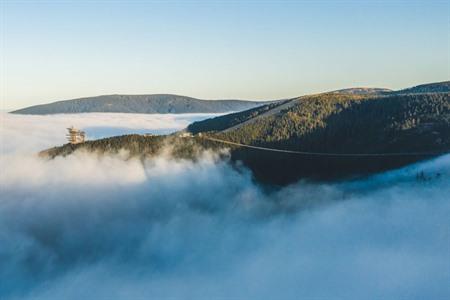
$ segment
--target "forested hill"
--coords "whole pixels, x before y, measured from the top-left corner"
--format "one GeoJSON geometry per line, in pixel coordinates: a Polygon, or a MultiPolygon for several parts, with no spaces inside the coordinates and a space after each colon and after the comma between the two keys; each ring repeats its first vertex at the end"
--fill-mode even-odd
{"type": "MultiPolygon", "coordinates": [[[[70,113],[104,112],[117,113],[142,113],[146,114],[185,113],[221,113],[235,111],[242,111],[278,101],[254,101],[232,100],[202,100],[190,97],[168,94],[156,94],[154,95],[108,95],[68,100],[33,106],[14,111],[11,113],[43,115],[47,114],[70,113]]],[[[450,92],[450,81],[422,85],[397,91],[393,91],[385,88],[351,88],[334,91],[328,93],[367,96],[395,95],[399,94],[434,93],[450,92]]]]}
{"type": "Polygon", "coordinates": [[[119,113],[138,113],[151,114],[156,113],[160,114],[171,113],[220,113],[234,111],[240,111],[266,104],[266,102],[235,100],[202,100],[190,97],[167,94],[157,94],[153,95],[109,95],[61,101],[40,105],[33,106],[11,112],[11,113],[42,115],[47,114],[70,113],[104,112],[119,113]]]}
{"type": "Polygon", "coordinates": [[[381,96],[356,95],[329,93],[297,98],[281,103],[276,103],[250,110],[193,123],[186,129],[195,134],[199,133],[218,139],[246,145],[304,152],[338,154],[334,156],[322,156],[285,154],[239,148],[234,152],[234,157],[242,161],[254,171],[256,175],[272,181],[276,175],[276,182],[290,182],[294,178],[315,176],[336,177],[347,174],[357,174],[374,172],[401,166],[434,155],[412,155],[416,153],[437,153],[450,151],[450,93],[408,94],[381,96]],[[388,154],[391,153],[405,153],[405,155],[363,157],[339,156],[339,154],[388,154]]]}
{"type": "Polygon", "coordinates": [[[416,93],[449,93],[450,91],[450,81],[443,81],[445,82],[432,83],[428,84],[424,84],[401,90],[395,92],[393,92],[397,94],[416,93]]]}
{"type": "Polygon", "coordinates": [[[383,94],[395,92],[389,89],[381,88],[367,88],[362,87],[358,88],[352,88],[342,89],[331,92],[331,93],[340,94],[346,94],[359,95],[378,94],[383,94]]]}
{"type": "Polygon", "coordinates": [[[450,81],[445,81],[433,83],[423,84],[412,87],[399,90],[392,90],[384,88],[369,88],[365,87],[353,88],[342,89],[330,92],[331,93],[340,94],[363,95],[392,95],[407,94],[430,93],[446,93],[450,92],[450,81]]]}
{"type": "Polygon", "coordinates": [[[379,97],[367,97],[359,95],[337,94],[330,93],[303,97],[283,102],[267,105],[250,110],[193,123],[187,129],[193,133],[208,133],[227,140],[244,144],[275,147],[292,150],[305,151],[354,153],[359,152],[366,153],[404,151],[426,151],[450,148],[450,106],[449,93],[414,94],[394,95],[379,97]]]}
{"type": "Polygon", "coordinates": [[[108,138],[75,145],[68,144],[45,151],[43,155],[51,157],[62,155],[69,155],[76,150],[82,149],[92,152],[107,152],[118,153],[123,149],[128,150],[132,156],[143,157],[157,155],[167,146],[171,147],[174,157],[195,159],[200,150],[215,150],[229,147],[231,162],[241,162],[250,169],[257,180],[266,183],[281,185],[292,183],[300,178],[327,180],[368,174],[398,167],[417,161],[434,157],[450,150],[450,93],[392,95],[379,97],[375,96],[328,93],[302,97],[270,104],[242,112],[193,123],[186,129],[195,134],[194,137],[161,136],[149,137],[136,135],[108,138]],[[312,154],[289,153],[275,152],[227,144],[215,141],[213,139],[272,149],[309,152],[312,154]],[[358,154],[370,154],[362,157],[358,154]]]}

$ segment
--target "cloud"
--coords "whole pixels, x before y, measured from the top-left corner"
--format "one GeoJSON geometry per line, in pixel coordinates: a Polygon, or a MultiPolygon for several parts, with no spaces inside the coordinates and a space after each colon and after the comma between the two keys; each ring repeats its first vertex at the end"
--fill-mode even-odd
{"type": "Polygon", "coordinates": [[[356,299],[367,298],[400,299],[442,299],[450,297],[449,227],[450,203],[447,196],[450,192],[450,155],[410,167],[360,180],[328,184],[301,182],[279,190],[268,191],[254,183],[248,170],[233,168],[210,153],[203,153],[198,162],[176,161],[163,156],[150,159],[144,163],[115,156],[101,157],[81,152],[74,155],[49,161],[43,161],[28,153],[14,151],[1,155],[0,172],[0,298],[11,299],[226,299],[356,299]],[[417,181],[415,175],[422,170],[430,177],[427,181],[417,181]]]}
{"type": "Polygon", "coordinates": [[[0,112],[0,122],[1,126],[0,139],[1,142],[0,153],[5,154],[15,152],[28,153],[32,151],[39,151],[46,148],[66,143],[66,128],[72,125],[86,131],[88,139],[94,139],[117,135],[135,133],[147,133],[164,134],[183,129],[192,122],[219,115],[221,114],[140,114],[114,113],[95,113],[73,114],[39,115],[22,115],[0,112]]]}

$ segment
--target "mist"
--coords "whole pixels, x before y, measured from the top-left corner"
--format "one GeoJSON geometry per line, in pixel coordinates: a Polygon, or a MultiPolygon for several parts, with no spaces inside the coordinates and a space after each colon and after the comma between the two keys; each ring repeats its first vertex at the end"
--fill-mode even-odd
{"type": "Polygon", "coordinates": [[[72,126],[85,131],[87,135],[87,139],[96,139],[119,135],[138,133],[139,134],[149,133],[158,134],[168,134],[183,129],[193,122],[221,115],[222,114],[207,114],[203,113],[183,114],[141,114],[119,113],[93,113],[71,114],[39,115],[23,115],[0,112],[0,116],[1,132],[0,136],[1,146],[0,148],[1,154],[13,153],[23,153],[27,154],[66,143],[66,128],[72,126]]]}
{"type": "MultiPolygon", "coordinates": [[[[367,178],[326,184],[302,181],[281,189],[269,190],[254,182],[249,169],[232,167],[213,153],[206,152],[195,162],[175,159],[162,155],[143,162],[118,156],[100,156],[83,152],[50,160],[39,159],[34,153],[61,141],[53,135],[67,127],[63,119],[6,116],[1,126],[2,152],[0,163],[0,299],[225,299],[351,299],[372,298],[395,299],[444,299],[450,297],[450,200],[450,155],[367,178]],[[427,180],[416,180],[417,172],[425,172],[427,180]],[[31,134],[26,128],[35,128],[31,134]]],[[[87,115],[74,115],[70,121],[79,120],[75,125],[85,129],[97,127],[142,129],[155,131],[181,129],[188,119],[176,119],[172,116],[146,116],[146,120],[123,118],[118,127],[109,115],[97,114],[94,119],[87,115]]]]}

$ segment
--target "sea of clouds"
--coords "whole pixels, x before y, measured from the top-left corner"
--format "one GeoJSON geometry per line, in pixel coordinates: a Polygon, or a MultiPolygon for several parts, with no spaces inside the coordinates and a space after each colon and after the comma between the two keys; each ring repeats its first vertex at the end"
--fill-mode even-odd
{"type": "Polygon", "coordinates": [[[201,120],[212,117],[222,115],[220,114],[204,114],[200,113],[192,114],[138,114],[116,113],[95,113],[73,114],[39,115],[23,115],[0,112],[0,121],[1,131],[0,138],[1,144],[0,153],[4,154],[12,152],[17,153],[29,153],[33,151],[37,151],[66,143],[66,139],[67,127],[73,126],[79,129],[83,129],[87,135],[87,139],[96,139],[113,136],[136,133],[139,134],[151,133],[158,134],[165,134],[174,132],[183,129],[192,122],[201,120]]]}
{"type": "Polygon", "coordinates": [[[45,116],[25,116],[1,114],[0,203],[0,299],[386,299],[448,299],[450,295],[450,156],[444,156],[422,163],[360,180],[325,184],[302,182],[280,189],[269,191],[254,183],[248,170],[233,168],[210,153],[204,153],[198,162],[182,161],[163,156],[150,159],[144,162],[111,156],[98,156],[82,153],[47,161],[37,157],[35,152],[64,142],[65,128],[70,125],[85,129],[90,138],[133,132],[168,132],[182,129],[191,121],[207,117],[207,115],[157,115],[89,114],[45,116]],[[428,180],[416,180],[416,174],[423,171],[428,180]]]}

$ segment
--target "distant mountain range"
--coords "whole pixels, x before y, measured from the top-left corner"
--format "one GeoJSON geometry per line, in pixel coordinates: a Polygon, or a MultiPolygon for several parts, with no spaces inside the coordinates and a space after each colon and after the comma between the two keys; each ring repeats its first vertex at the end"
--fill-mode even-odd
{"type": "Polygon", "coordinates": [[[405,89],[395,92],[396,93],[407,94],[407,93],[411,94],[426,93],[446,93],[450,92],[450,81],[443,81],[445,82],[440,82],[434,83],[424,84],[405,89]]]}
{"type": "Polygon", "coordinates": [[[450,101],[449,82],[419,86],[396,92],[377,91],[376,93],[370,92],[344,90],[306,96],[270,103],[244,111],[192,123],[186,130],[192,134],[194,138],[128,136],[116,137],[74,145],[69,144],[46,151],[44,155],[52,157],[70,154],[77,149],[84,149],[97,152],[117,152],[121,149],[128,149],[131,155],[141,156],[157,154],[165,144],[174,145],[176,157],[189,158],[194,157],[198,147],[206,149],[230,148],[231,161],[241,162],[252,171],[256,179],[271,184],[288,184],[301,178],[332,179],[371,173],[398,167],[450,151],[450,101]],[[268,151],[257,147],[284,151],[268,151]],[[243,147],[239,145],[251,146],[256,148],[243,147]]]}
{"type": "MultiPolygon", "coordinates": [[[[12,112],[18,114],[29,114],[38,115],[68,113],[106,112],[113,113],[128,113],[161,114],[172,113],[176,114],[185,113],[220,113],[246,110],[270,103],[276,101],[255,101],[233,100],[204,100],[183,96],[168,94],[157,94],[153,95],[108,95],[68,100],[33,106],[17,110],[12,112]]],[[[393,91],[385,88],[351,88],[334,91],[329,93],[339,94],[360,95],[389,95],[398,94],[439,93],[450,91],[450,81],[445,82],[435,83],[421,85],[397,91],[393,91]]]]}
{"type": "Polygon", "coordinates": [[[26,114],[39,115],[69,113],[84,113],[93,112],[116,113],[164,114],[171,113],[177,114],[184,113],[220,113],[236,111],[240,111],[256,107],[268,103],[259,101],[229,100],[204,100],[183,96],[168,94],[157,94],[153,95],[108,95],[61,101],[47,104],[33,106],[17,110],[12,112],[18,114],[26,114]]]}
{"type": "Polygon", "coordinates": [[[368,88],[362,87],[342,89],[331,92],[332,93],[348,94],[357,95],[371,95],[369,94],[376,95],[410,94],[429,93],[435,93],[450,92],[450,81],[446,81],[442,82],[432,83],[419,85],[412,87],[395,91],[390,89],[382,88],[368,88]]]}
{"type": "Polygon", "coordinates": [[[395,92],[393,90],[382,88],[369,88],[359,87],[357,88],[350,88],[333,91],[330,93],[340,94],[345,93],[343,94],[359,95],[378,94],[383,94],[395,92]]]}

